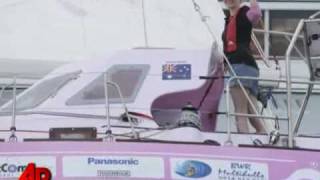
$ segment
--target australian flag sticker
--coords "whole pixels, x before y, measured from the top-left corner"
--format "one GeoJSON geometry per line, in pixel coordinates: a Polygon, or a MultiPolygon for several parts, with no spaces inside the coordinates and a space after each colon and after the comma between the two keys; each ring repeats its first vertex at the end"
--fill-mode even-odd
{"type": "Polygon", "coordinates": [[[162,79],[165,80],[190,80],[191,78],[191,64],[166,64],[162,66],[162,79]]]}

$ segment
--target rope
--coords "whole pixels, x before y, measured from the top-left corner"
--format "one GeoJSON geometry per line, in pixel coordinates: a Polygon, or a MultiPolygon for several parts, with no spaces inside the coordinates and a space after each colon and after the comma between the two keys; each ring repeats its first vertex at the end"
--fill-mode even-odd
{"type": "MultiPolygon", "coordinates": [[[[81,16],[81,23],[82,33],[82,37],[84,49],[88,48],[87,47],[87,34],[86,21],[85,16],[81,16]]],[[[83,0],[81,0],[81,8],[84,9],[83,0]]]]}
{"type": "Polygon", "coordinates": [[[145,9],[145,2],[146,1],[142,0],[142,14],[143,22],[144,34],[145,46],[148,47],[149,47],[148,33],[147,30],[146,18],[145,9]]]}
{"type": "Polygon", "coordinates": [[[217,42],[214,34],[209,25],[207,21],[209,18],[209,16],[206,16],[202,13],[201,8],[197,2],[195,1],[197,0],[192,0],[193,6],[194,6],[194,10],[198,13],[201,19],[201,20],[205,25],[212,38],[217,42]]]}

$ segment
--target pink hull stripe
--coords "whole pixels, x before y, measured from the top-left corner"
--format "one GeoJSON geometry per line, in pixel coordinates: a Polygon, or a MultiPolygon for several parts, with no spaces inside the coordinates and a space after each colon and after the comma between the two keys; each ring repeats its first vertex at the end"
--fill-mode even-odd
{"type": "MultiPolygon", "coordinates": [[[[258,164],[262,164],[268,168],[265,172],[270,180],[280,180],[294,177],[295,175],[300,177],[301,173],[310,171],[316,173],[320,172],[319,161],[320,163],[320,152],[290,150],[245,148],[231,147],[222,147],[199,145],[184,145],[168,144],[146,143],[114,143],[92,142],[27,142],[23,143],[0,143],[0,158],[36,156],[51,156],[55,158],[57,170],[55,179],[73,179],[63,177],[62,171],[64,165],[62,159],[66,157],[75,156],[85,157],[100,156],[106,157],[115,156],[156,157],[161,158],[164,162],[164,179],[171,179],[173,165],[170,161],[175,158],[182,158],[187,160],[191,160],[195,159],[203,162],[216,161],[228,163],[237,162],[245,162],[252,165],[252,169],[258,164]]],[[[220,164],[213,164],[211,169],[216,170],[220,168],[227,168],[220,164]]],[[[81,176],[76,179],[89,179],[81,176]]],[[[305,174],[305,179],[308,179],[309,174],[305,174]]],[[[138,179],[151,179],[149,178],[135,178],[138,179]]]]}

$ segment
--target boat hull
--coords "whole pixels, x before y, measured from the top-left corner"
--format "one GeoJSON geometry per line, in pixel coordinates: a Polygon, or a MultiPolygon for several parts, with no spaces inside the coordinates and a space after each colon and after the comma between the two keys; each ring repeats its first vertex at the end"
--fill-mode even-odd
{"type": "MultiPolygon", "coordinates": [[[[199,144],[178,144],[147,142],[50,142],[45,141],[41,142],[0,143],[0,167],[8,167],[9,164],[13,167],[25,166],[27,163],[34,162],[38,166],[49,167],[55,179],[144,179],[225,179],[275,180],[286,179],[294,180],[297,179],[319,179],[320,175],[320,151],[314,151],[259,148],[237,147],[228,147],[199,144]]],[[[11,172],[0,171],[1,180],[3,178],[17,177],[22,173],[16,168],[11,168],[11,172]]]]}

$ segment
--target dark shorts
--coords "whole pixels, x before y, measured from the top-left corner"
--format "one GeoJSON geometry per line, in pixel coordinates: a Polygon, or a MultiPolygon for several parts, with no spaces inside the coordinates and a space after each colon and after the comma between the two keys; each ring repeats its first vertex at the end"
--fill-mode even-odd
{"type": "MultiPolygon", "coordinates": [[[[258,78],[259,76],[259,70],[255,68],[248,65],[242,64],[232,64],[232,66],[237,76],[255,77],[258,78]]],[[[241,83],[252,95],[257,96],[258,96],[258,81],[256,80],[241,79],[240,81],[241,83]]],[[[239,86],[239,84],[237,80],[232,80],[234,81],[230,82],[230,87],[239,86]]]]}

